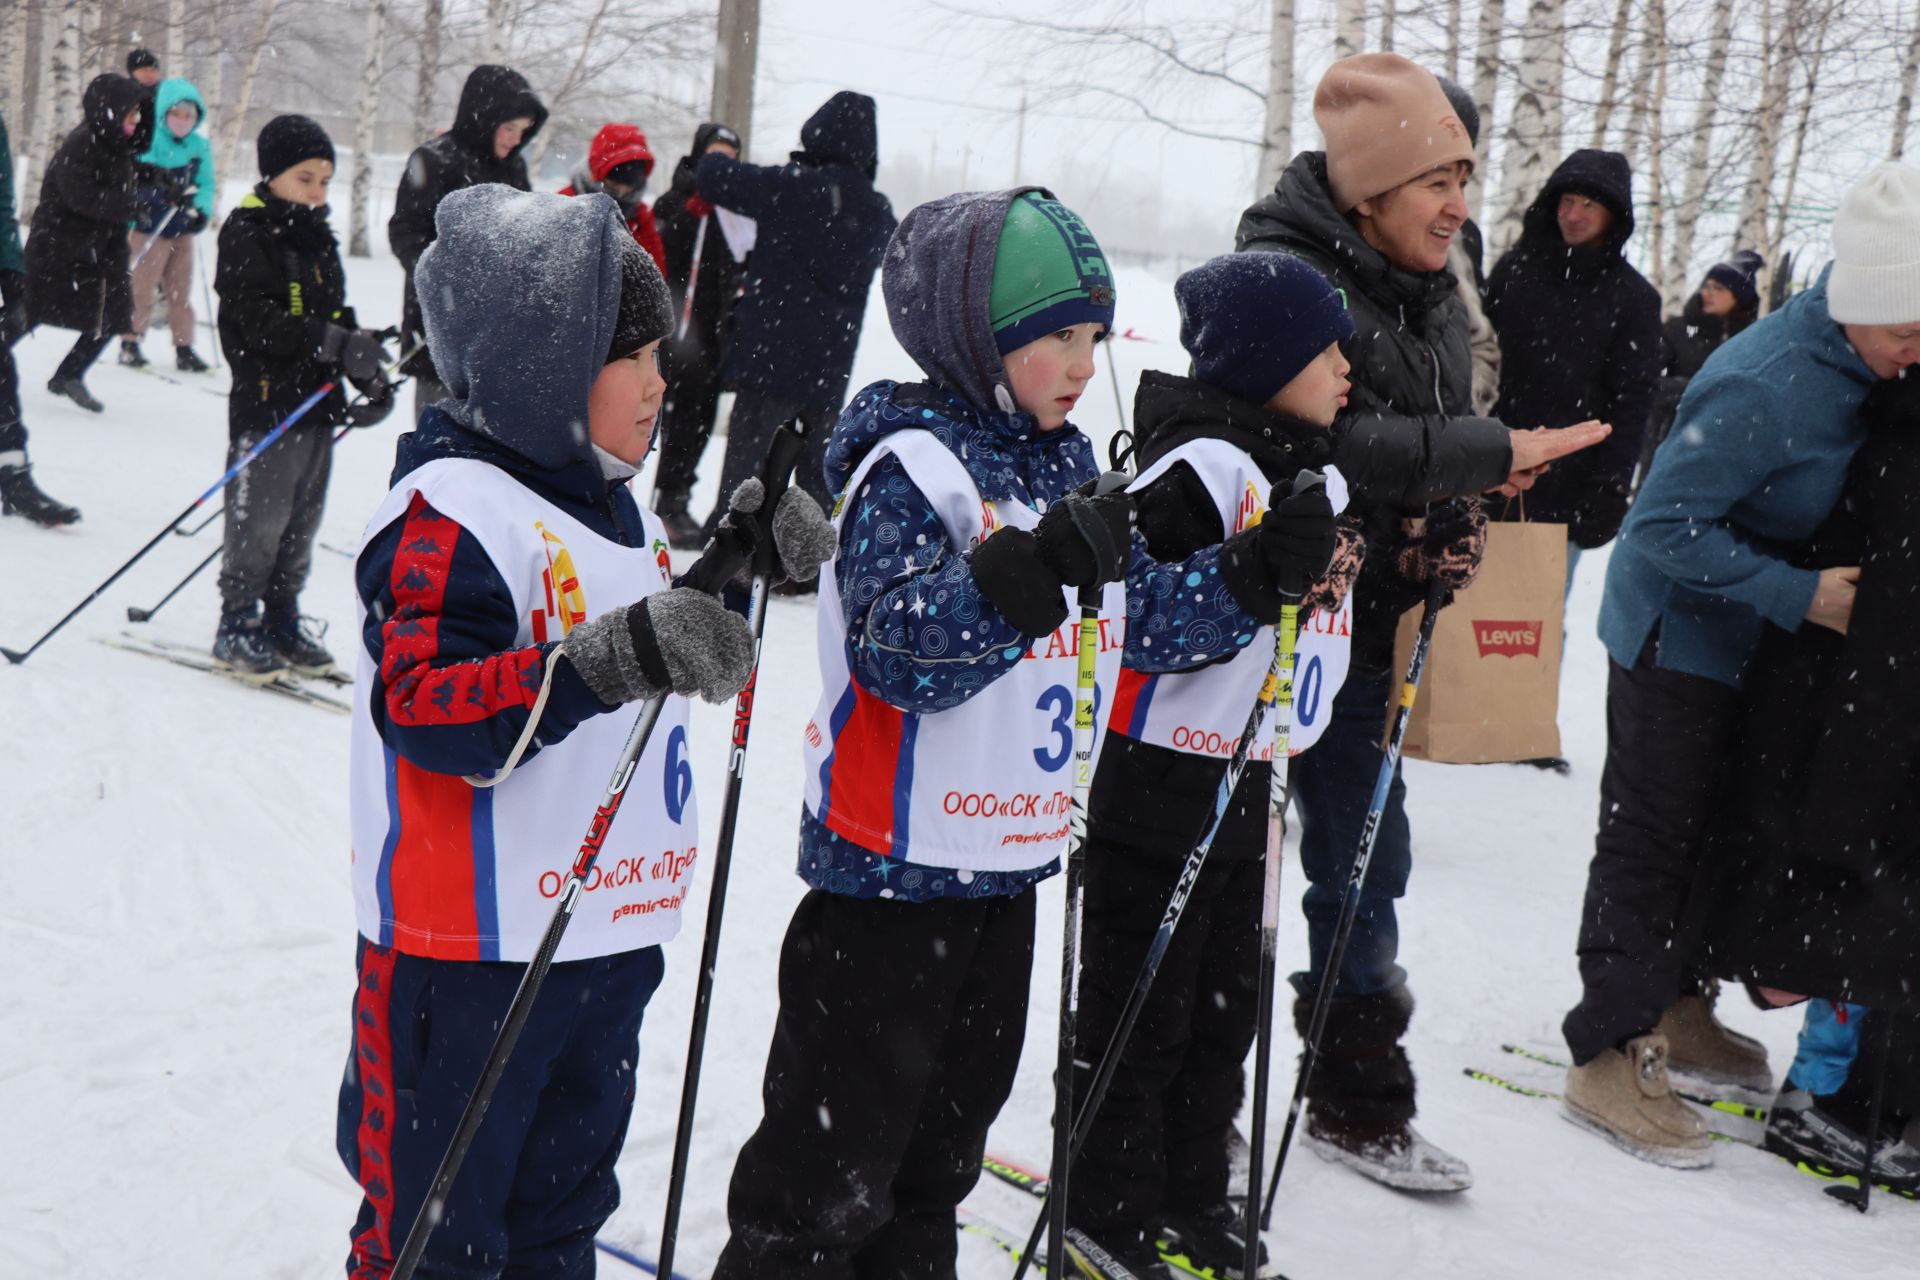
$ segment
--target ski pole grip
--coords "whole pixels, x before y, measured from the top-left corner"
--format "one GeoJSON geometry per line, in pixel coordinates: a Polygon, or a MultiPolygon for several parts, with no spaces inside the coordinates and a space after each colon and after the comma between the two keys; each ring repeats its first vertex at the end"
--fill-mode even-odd
{"type": "MultiPolygon", "coordinates": [[[[1122,492],[1132,483],[1134,477],[1126,471],[1116,468],[1103,472],[1095,482],[1091,496],[1096,498],[1122,492]]],[[[1081,588],[1078,595],[1079,604],[1083,610],[1098,610],[1103,602],[1104,585],[1097,585],[1081,588]]]]}
{"type": "Polygon", "coordinates": [[[754,574],[772,577],[778,576],[780,564],[773,534],[773,515],[780,501],[790,486],[794,471],[805,451],[807,428],[802,419],[794,418],[777,429],[770,444],[761,478],[765,489],[765,495],[758,513],[758,537],[754,557],[754,574]]]}

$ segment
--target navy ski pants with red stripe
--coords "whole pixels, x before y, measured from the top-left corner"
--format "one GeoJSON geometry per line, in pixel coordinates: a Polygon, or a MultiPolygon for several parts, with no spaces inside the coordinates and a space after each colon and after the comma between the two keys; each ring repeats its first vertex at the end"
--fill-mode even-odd
{"type": "MultiPolygon", "coordinates": [[[[573,1280],[594,1276],[594,1236],[620,1202],[614,1170],[632,1113],[641,1016],[664,974],[661,949],[653,948],[552,965],[417,1271],[422,1280],[492,1280],[510,1277],[573,1280]]],[[[359,939],[359,987],[355,997],[353,1045],[339,1096],[336,1146],[363,1193],[346,1270],[352,1280],[384,1280],[415,1219],[526,967],[518,963],[433,960],[401,953],[359,939]]]]}

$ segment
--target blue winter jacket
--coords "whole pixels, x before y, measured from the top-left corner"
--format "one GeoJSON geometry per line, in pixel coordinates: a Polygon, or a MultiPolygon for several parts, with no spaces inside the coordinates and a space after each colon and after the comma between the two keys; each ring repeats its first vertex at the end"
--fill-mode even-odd
{"type": "Polygon", "coordinates": [[[1785,553],[1811,535],[1840,498],[1849,463],[1866,434],[1857,412],[1876,378],[1828,314],[1825,272],[1816,285],[1721,346],[1692,381],[1613,549],[1597,627],[1613,661],[1630,668],[1657,627],[1657,666],[1738,687],[1767,622],[1792,632],[1800,626],[1814,598],[1819,574],[1788,564],[1785,553]]]}
{"type": "Polygon", "coordinates": [[[199,216],[191,220],[184,214],[176,214],[161,234],[167,238],[196,233],[207,225],[214,213],[217,188],[212,148],[200,126],[205,123],[206,107],[196,87],[185,78],[169,78],[156,85],[154,105],[155,120],[151,145],[137,159],[136,173],[138,208],[133,229],[150,235],[161,222],[172,204],[167,186],[150,180],[161,170],[168,183],[198,188],[191,205],[199,216]],[[175,105],[185,102],[200,113],[195,126],[184,138],[175,138],[164,117],[175,105]]]}

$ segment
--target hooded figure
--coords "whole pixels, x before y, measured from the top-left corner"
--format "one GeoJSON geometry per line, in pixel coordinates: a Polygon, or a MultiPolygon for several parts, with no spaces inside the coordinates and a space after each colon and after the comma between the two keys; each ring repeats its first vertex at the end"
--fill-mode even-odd
{"type": "Polygon", "coordinates": [[[840,92],[811,117],[802,129],[802,147],[785,166],[756,166],[718,154],[703,155],[695,172],[696,189],[705,200],[758,220],[758,232],[723,374],[723,386],[740,393],[729,422],[727,455],[720,493],[730,493],[737,482],[755,473],[774,428],[797,415],[811,426],[808,454],[796,476],[824,507],[830,502],[819,468],[820,450],[845,397],[871,284],[896,223],[890,202],[872,186],[878,155],[874,100],[862,94],[840,92]]]}
{"type": "Polygon", "coordinates": [[[617,122],[602,126],[591,142],[587,166],[575,172],[571,183],[557,194],[572,196],[603,193],[616,201],[634,238],[652,257],[663,276],[667,274],[667,262],[654,214],[644,201],[644,187],[655,166],[655,158],[642,131],[636,126],[617,122]],[[617,192],[606,185],[610,179],[623,190],[617,192]]]}
{"type": "Polygon", "coordinates": [[[86,335],[114,335],[132,326],[127,228],[137,212],[134,190],[135,157],[147,149],[153,136],[153,104],[150,92],[128,77],[103,73],[89,84],[83,96],[84,121],[68,134],[49,164],[25,249],[29,322],[77,330],[86,335]],[[138,108],[139,124],[129,134],[123,123],[138,108]]]}
{"type": "Polygon", "coordinates": [[[154,125],[151,144],[137,157],[136,182],[140,207],[135,220],[135,230],[152,234],[171,208],[183,206],[159,233],[167,238],[196,234],[207,226],[214,213],[217,188],[211,143],[200,129],[206,118],[206,106],[194,83],[182,78],[170,78],[157,85],[153,107],[154,125]],[[183,103],[195,109],[198,119],[185,137],[176,137],[166,123],[167,114],[183,103]]]}
{"type": "MultiPolygon", "coordinates": [[[[1507,515],[1568,525],[1571,543],[1581,549],[1599,548],[1614,537],[1626,512],[1631,477],[1653,406],[1662,361],[1658,294],[1624,257],[1623,249],[1634,229],[1631,171],[1623,154],[1580,149],[1560,164],[1526,213],[1521,241],[1501,259],[1489,278],[1487,311],[1501,340],[1500,414],[1511,428],[1563,427],[1595,418],[1613,425],[1613,433],[1601,444],[1558,461],[1507,515]],[[1605,209],[1610,223],[1590,244],[1568,244],[1558,213],[1562,198],[1568,195],[1587,197],[1605,209]]],[[[1489,514],[1501,516],[1501,504],[1495,502],[1489,514]]]]}
{"type": "MultiPolygon", "coordinates": [[[[520,73],[504,66],[480,65],[471,72],[462,90],[453,128],[417,147],[410,157],[388,226],[390,245],[407,272],[401,347],[409,350],[424,334],[414,275],[420,256],[436,237],[434,213],[440,201],[451,192],[482,183],[498,183],[525,192],[531,188],[523,151],[547,121],[548,112],[520,73]],[[517,118],[532,122],[504,157],[497,154],[494,139],[498,127],[517,118]]],[[[402,366],[405,373],[439,383],[430,348],[402,366]]],[[[421,397],[438,392],[423,381],[419,384],[421,397]]]]}

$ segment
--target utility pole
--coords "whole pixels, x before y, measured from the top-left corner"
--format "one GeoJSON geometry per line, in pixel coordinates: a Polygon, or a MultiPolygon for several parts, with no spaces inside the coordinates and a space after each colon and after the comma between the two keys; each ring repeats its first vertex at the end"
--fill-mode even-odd
{"type": "Polygon", "coordinates": [[[742,158],[746,158],[751,142],[752,116],[760,20],[760,0],[720,0],[717,20],[715,58],[710,118],[728,124],[741,136],[742,158]]]}

